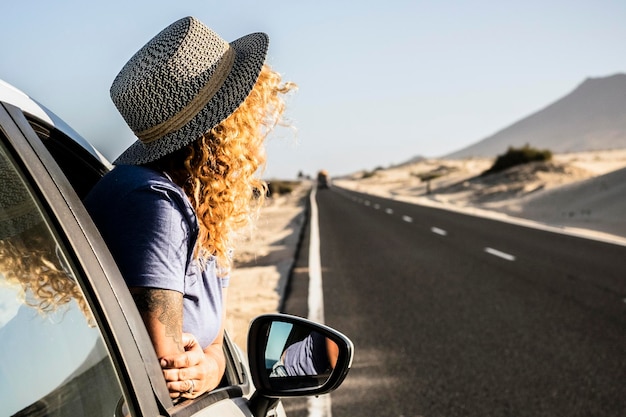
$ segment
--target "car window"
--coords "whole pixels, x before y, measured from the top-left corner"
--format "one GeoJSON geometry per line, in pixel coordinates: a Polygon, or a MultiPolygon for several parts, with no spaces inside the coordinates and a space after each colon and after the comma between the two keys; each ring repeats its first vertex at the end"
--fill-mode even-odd
{"type": "Polygon", "coordinates": [[[70,254],[57,234],[54,224],[44,213],[35,193],[30,189],[20,171],[4,147],[0,146],[0,253],[0,359],[0,415],[67,415],[112,416],[123,395],[111,360],[90,309],[76,280],[81,278],[77,269],[73,267],[70,254]]]}
{"type": "Polygon", "coordinates": [[[76,142],[60,131],[45,124],[40,122],[31,116],[27,118],[30,125],[57,163],[79,197],[83,199],[100,178],[110,169],[102,163],[76,142]]]}

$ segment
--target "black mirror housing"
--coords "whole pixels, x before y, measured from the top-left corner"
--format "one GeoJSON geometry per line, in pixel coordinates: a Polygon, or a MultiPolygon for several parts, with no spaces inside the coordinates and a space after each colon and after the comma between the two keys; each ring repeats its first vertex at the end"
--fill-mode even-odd
{"type": "Polygon", "coordinates": [[[248,357],[252,379],[258,395],[270,398],[319,395],[331,392],[341,385],[351,367],[354,351],[353,345],[349,338],[330,327],[299,317],[283,314],[267,314],[255,318],[251,323],[248,335],[248,357]]]}

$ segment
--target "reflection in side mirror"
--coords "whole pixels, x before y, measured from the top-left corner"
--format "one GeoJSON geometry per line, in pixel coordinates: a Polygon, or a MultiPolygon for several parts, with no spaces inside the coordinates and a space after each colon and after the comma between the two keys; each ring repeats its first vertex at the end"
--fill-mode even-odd
{"type": "Polygon", "coordinates": [[[271,325],[265,356],[266,360],[266,366],[271,366],[270,378],[282,377],[315,376],[321,381],[330,374],[336,365],[338,353],[338,347],[335,342],[316,331],[301,335],[294,334],[293,324],[281,322],[276,322],[271,325]]]}
{"type": "Polygon", "coordinates": [[[342,383],[350,368],[353,356],[353,344],[348,338],[335,330],[302,318],[280,314],[272,314],[258,317],[252,322],[248,338],[248,352],[253,381],[260,394],[269,397],[302,396],[323,394],[334,390],[342,383]]]}

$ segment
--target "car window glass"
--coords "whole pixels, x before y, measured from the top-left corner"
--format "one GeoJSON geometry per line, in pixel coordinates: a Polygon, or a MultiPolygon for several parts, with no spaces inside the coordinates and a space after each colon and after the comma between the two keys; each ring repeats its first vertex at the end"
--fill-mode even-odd
{"type": "Polygon", "coordinates": [[[121,389],[109,356],[89,307],[76,281],[80,279],[78,271],[69,260],[68,250],[56,236],[54,225],[45,216],[35,196],[8,155],[4,147],[0,147],[0,254],[0,415],[24,416],[33,415],[112,416],[122,396],[121,389]]]}

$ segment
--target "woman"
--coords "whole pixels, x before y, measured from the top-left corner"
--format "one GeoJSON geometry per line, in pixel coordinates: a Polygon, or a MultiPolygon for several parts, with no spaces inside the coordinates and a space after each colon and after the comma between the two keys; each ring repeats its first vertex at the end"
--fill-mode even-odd
{"type": "Polygon", "coordinates": [[[121,114],[139,139],[114,162],[116,167],[101,180],[87,197],[86,204],[118,264],[140,311],[162,366],[171,397],[193,398],[218,386],[226,365],[222,349],[226,292],[231,261],[229,254],[235,232],[248,224],[262,204],[266,191],[266,184],[254,176],[265,164],[263,140],[280,120],[283,109],[283,95],[294,87],[291,83],[282,84],[280,76],[264,64],[268,43],[267,34],[253,33],[228,44],[196,18],[188,17],[176,21],[153,38],[130,59],[113,82],[110,95],[121,114]]]}

